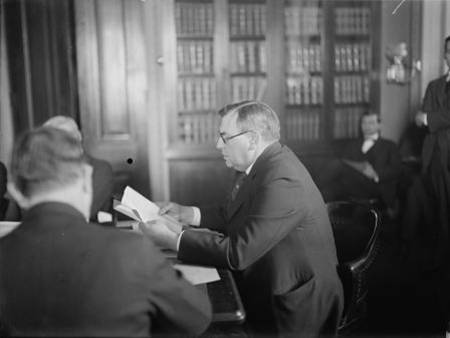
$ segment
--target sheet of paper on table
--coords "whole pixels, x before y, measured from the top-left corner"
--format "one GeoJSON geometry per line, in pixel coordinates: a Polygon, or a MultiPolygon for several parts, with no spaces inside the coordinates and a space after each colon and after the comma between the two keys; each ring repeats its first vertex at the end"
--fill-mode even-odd
{"type": "Polygon", "coordinates": [[[183,275],[185,279],[194,285],[203,284],[215,281],[220,280],[220,277],[216,268],[195,265],[191,265],[176,263],[178,264],[174,264],[174,268],[180,271],[183,275]]]}
{"type": "Polygon", "coordinates": [[[181,272],[187,281],[194,285],[202,284],[220,280],[220,277],[216,268],[212,267],[201,266],[197,265],[185,264],[177,260],[177,252],[170,250],[163,250],[163,254],[168,260],[168,261],[173,263],[173,267],[181,272]]]}

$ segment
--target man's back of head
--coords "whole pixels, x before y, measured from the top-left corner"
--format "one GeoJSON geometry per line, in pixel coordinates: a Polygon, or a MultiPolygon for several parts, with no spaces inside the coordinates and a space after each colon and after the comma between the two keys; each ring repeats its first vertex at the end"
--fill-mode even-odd
{"type": "Polygon", "coordinates": [[[80,141],[65,131],[50,127],[41,127],[27,132],[20,137],[16,143],[12,154],[11,165],[11,182],[8,187],[11,194],[22,208],[28,209],[34,205],[47,200],[60,201],[71,205],[84,214],[88,216],[92,197],[92,168],[86,163],[83,150],[80,141]]]}
{"type": "Polygon", "coordinates": [[[43,125],[43,126],[56,128],[67,132],[77,139],[80,140],[82,139],[82,136],[77,124],[74,119],[70,117],[61,115],[57,115],[47,120],[43,125]]]}

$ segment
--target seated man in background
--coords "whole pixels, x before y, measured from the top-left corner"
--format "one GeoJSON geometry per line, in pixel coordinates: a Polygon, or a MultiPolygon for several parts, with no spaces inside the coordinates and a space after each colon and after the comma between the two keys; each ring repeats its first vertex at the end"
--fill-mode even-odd
{"type": "Polygon", "coordinates": [[[381,121],[378,114],[371,112],[365,112],[361,118],[361,129],[363,137],[357,140],[351,141],[342,154],[341,159],[332,161],[324,166],[324,170],[320,174],[317,182],[322,192],[325,201],[348,199],[355,198],[359,199],[378,198],[392,211],[395,206],[397,184],[401,171],[401,158],[397,147],[395,143],[380,136],[381,121]]]}
{"type": "Polygon", "coordinates": [[[14,336],[85,336],[122,337],[149,336],[154,332],[198,334],[205,330],[211,320],[211,307],[207,296],[183,279],[166,261],[152,242],[140,234],[108,227],[100,227],[87,223],[92,197],[92,168],[85,160],[80,142],[64,131],[48,127],[42,127],[26,133],[18,140],[12,156],[11,173],[12,181],[8,186],[9,192],[26,212],[21,225],[0,240],[0,290],[1,310],[0,321],[4,334],[14,336]]]}
{"type": "MultiPolygon", "coordinates": [[[[88,154],[85,155],[89,163],[93,168],[93,176],[92,180],[93,184],[93,199],[90,214],[90,220],[96,222],[98,212],[101,211],[112,213],[112,196],[114,183],[112,166],[106,161],[92,157],[88,154]]],[[[44,126],[54,127],[65,131],[69,133],[74,137],[81,141],[82,139],[82,135],[75,121],[70,117],[58,115],[51,118],[44,123],[44,126]]]]}
{"type": "Polygon", "coordinates": [[[8,200],[5,197],[7,182],[7,171],[5,166],[1,161],[0,163],[0,221],[4,220],[8,204],[8,200]]]}
{"type": "Polygon", "coordinates": [[[226,205],[201,209],[169,203],[161,212],[166,212],[182,221],[195,227],[207,228],[218,232],[197,231],[191,228],[180,232],[160,221],[140,225],[142,230],[161,245],[178,251],[178,258],[187,263],[209,265],[231,269],[237,283],[247,315],[248,326],[255,334],[270,337],[281,335],[296,337],[307,337],[335,333],[339,323],[343,307],[343,289],[337,273],[337,261],[335,244],[327,210],[321,195],[304,166],[290,149],[279,143],[280,127],[278,118],[274,111],[266,104],[254,101],[246,101],[225,106],[219,113],[221,120],[217,148],[222,152],[226,165],[235,169],[238,177],[226,205]]]}

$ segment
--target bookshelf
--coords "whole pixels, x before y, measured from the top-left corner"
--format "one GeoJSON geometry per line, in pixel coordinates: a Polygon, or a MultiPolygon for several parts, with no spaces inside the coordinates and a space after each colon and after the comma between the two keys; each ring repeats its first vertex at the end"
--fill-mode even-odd
{"type": "Polygon", "coordinates": [[[323,59],[324,40],[321,33],[324,22],[324,10],[321,2],[301,1],[285,1],[284,13],[285,57],[285,86],[286,90],[285,101],[284,125],[285,137],[290,142],[312,142],[320,140],[324,132],[323,127],[324,120],[323,113],[324,96],[323,59]]]}
{"type": "Polygon", "coordinates": [[[371,109],[371,93],[374,89],[371,80],[371,73],[373,69],[372,55],[373,43],[372,25],[374,9],[370,2],[360,1],[338,1],[333,9],[334,47],[333,53],[334,62],[332,75],[334,88],[333,93],[334,112],[332,121],[333,125],[332,138],[339,139],[354,138],[358,136],[359,130],[359,119],[364,110],[371,109]]]}
{"type": "Polygon", "coordinates": [[[176,30],[177,90],[177,108],[175,128],[171,143],[175,145],[211,147],[215,145],[218,123],[217,108],[226,103],[249,99],[264,99],[269,87],[276,90],[281,102],[269,102],[280,115],[284,140],[294,148],[309,148],[332,141],[358,137],[359,130],[359,117],[365,109],[377,110],[377,83],[371,76],[378,66],[378,61],[372,57],[378,42],[374,39],[377,16],[377,2],[360,0],[325,1],[319,0],[175,0],[174,13],[176,30]],[[270,41],[269,36],[283,41],[282,50],[270,41]],[[274,85],[273,72],[283,73],[275,76],[281,78],[282,86],[274,85]],[[281,16],[272,13],[274,8],[280,10],[281,16]],[[281,21],[281,30],[272,21],[281,21]],[[280,57],[281,61],[273,60],[280,57]]]}
{"type": "Polygon", "coordinates": [[[171,139],[172,143],[186,145],[212,144],[215,140],[218,121],[216,110],[217,85],[214,73],[214,1],[175,1],[176,52],[177,76],[177,113],[175,127],[171,139]]]}

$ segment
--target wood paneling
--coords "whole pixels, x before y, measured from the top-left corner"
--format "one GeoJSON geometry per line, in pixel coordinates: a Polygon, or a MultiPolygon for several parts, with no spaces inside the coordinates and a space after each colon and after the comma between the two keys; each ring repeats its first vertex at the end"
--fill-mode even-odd
{"type": "Polygon", "coordinates": [[[136,0],[83,0],[75,2],[76,24],[77,58],[81,124],[87,149],[93,156],[106,159],[112,164],[118,180],[116,190],[122,190],[125,184],[129,184],[144,194],[149,196],[147,137],[148,128],[147,107],[145,99],[146,91],[146,68],[143,11],[143,2],[136,0]]]}
{"type": "Polygon", "coordinates": [[[230,190],[230,183],[232,180],[233,171],[227,168],[224,163],[223,159],[203,159],[197,160],[187,159],[185,160],[172,160],[169,162],[171,182],[170,187],[170,194],[173,201],[186,205],[206,206],[216,203],[220,201],[224,201],[230,190]]]}
{"type": "Polygon", "coordinates": [[[9,75],[11,86],[11,98],[15,131],[19,132],[40,124],[50,117],[56,115],[67,115],[77,118],[76,87],[76,80],[74,74],[73,21],[71,2],[67,0],[35,0],[31,1],[19,0],[4,0],[5,25],[9,63],[9,75]]]}

